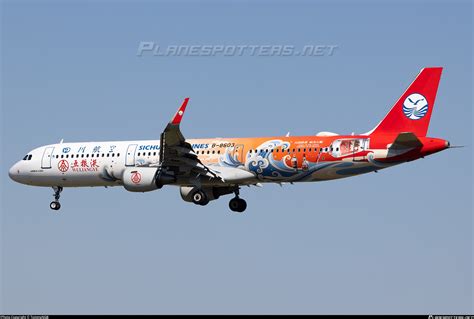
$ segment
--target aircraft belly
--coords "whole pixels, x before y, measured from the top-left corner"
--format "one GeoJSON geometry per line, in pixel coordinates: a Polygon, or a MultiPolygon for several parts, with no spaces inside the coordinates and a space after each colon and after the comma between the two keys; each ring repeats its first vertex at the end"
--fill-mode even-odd
{"type": "Polygon", "coordinates": [[[118,185],[118,182],[104,180],[101,176],[99,172],[74,172],[62,173],[45,170],[41,172],[30,176],[26,182],[27,184],[37,186],[50,186],[48,187],[57,186],[67,187],[106,186],[111,186],[118,185]]]}

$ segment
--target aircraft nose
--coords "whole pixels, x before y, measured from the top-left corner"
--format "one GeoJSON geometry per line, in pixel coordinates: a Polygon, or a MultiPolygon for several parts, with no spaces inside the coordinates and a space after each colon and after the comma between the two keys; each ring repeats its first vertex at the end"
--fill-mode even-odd
{"type": "Polygon", "coordinates": [[[18,182],[19,180],[20,171],[18,165],[19,167],[18,163],[16,163],[10,168],[8,173],[10,178],[13,180],[18,182]]]}

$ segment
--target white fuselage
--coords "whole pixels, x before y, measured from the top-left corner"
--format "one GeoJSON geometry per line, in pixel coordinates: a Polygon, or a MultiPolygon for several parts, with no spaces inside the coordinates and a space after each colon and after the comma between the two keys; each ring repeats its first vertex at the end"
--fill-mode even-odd
{"type": "MultiPolygon", "coordinates": [[[[14,164],[9,170],[9,174],[12,179],[20,183],[37,186],[83,187],[88,186],[111,186],[122,185],[123,172],[127,167],[158,166],[160,159],[160,140],[142,140],[134,141],[96,142],[50,144],[37,148],[28,153],[24,159],[14,164]]],[[[360,173],[356,171],[349,174],[336,174],[340,167],[334,164],[345,162],[345,166],[350,165],[354,168],[371,166],[368,162],[363,163],[342,161],[336,161],[326,167],[322,160],[324,153],[307,154],[308,158],[312,165],[319,165],[321,169],[316,170],[307,178],[299,180],[295,179],[295,175],[306,175],[302,169],[295,169],[294,175],[291,171],[291,167],[287,168],[291,176],[274,179],[272,175],[262,176],[259,172],[260,167],[255,167],[251,165],[260,160],[259,156],[248,149],[243,149],[241,155],[242,171],[255,173],[255,178],[246,179],[244,184],[249,184],[261,182],[308,181],[317,181],[352,176],[360,173]]],[[[229,148],[225,148],[220,151],[213,151],[205,152],[197,150],[198,157],[205,163],[214,163],[219,166],[219,161],[223,155],[229,153],[229,148]]],[[[202,140],[190,140],[194,147],[202,146],[202,140]]],[[[219,167],[220,171],[227,167],[219,167]]]]}
{"type": "Polygon", "coordinates": [[[109,186],[120,185],[119,180],[123,171],[127,166],[150,165],[158,163],[159,159],[159,140],[151,140],[147,141],[92,142],[78,143],[64,143],[48,145],[37,148],[28,153],[24,160],[19,161],[10,168],[9,174],[12,179],[21,183],[38,186],[57,186],[70,187],[93,186],[109,186]]]}

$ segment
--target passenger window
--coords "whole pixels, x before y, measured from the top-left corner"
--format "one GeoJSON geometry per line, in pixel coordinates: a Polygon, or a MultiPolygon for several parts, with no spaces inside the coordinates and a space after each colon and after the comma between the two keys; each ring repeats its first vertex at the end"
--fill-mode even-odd
{"type": "Polygon", "coordinates": [[[218,150],[218,154],[222,153],[220,152],[222,151],[218,150]]]}
{"type": "Polygon", "coordinates": [[[110,153],[107,153],[107,157],[111,156],[110,155],[110,153]]]}
{"type": "Polygon", "coordinates": [[[59,155],[56,155],[56,158],[59,158],[59,155]]]}
{"type": "Polygon", "coordinates": [[[117,157],[121,156],[120,155],[120,153],[117,153],[117,157]]]}
{"type": "Polygon", "coordinates": [[[151,156],[151,152],[150,153],[149,151],[148,156],[151,156]]]}
{"type": "Polygon", "coordinates": [[[115,155],[115,153],[112,153],[112,157],[116,156],[115,155]]]}
{"type": "Polygon", "coordinates": [[[141,153],[139,151],[137,155],[140,156],[141,153]]]}
{"type": "Polygon", "coordinates": [[[102,153],[102,157],[106,156],[104,155],[106,154],[102,153]]]}
{"type": "Polygon", "coordinates": [[[61,158],[64,158],[64,155],[61,155],[61,158]]]}
{"type": "Polygon", "coordinates": [[[215,154],[215,150],[214,151],[213,149],[212,154],[215,154]]]}
{"type": "Polygon", "coordinates": [[[156,152],[155,153],[154,151],[153,156],[156,156],[156,152]]]}

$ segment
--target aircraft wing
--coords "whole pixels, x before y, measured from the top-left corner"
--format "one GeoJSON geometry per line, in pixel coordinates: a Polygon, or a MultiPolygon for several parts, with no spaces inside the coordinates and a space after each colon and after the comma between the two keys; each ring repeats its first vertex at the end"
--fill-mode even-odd
{"type": "Polygon", "coordinates": [[[172,171],[177,180],[188,181],[202,177],[206,177],[210,180],[214,179],[217,182],[221,182],[225,184],[244,183],[255,178],[255,174],[239,168],[212,166],[207,166],[203,164],[195,153],[192,147],[185,139],[180,129],[180,124],[188,104],[189,98],[185,98],[182,104],[172,119],[161,134],[160,139],[160,153],[159,170],[167,175],[172,171]]]}
{"type": "Polygon", "coordinates": [[[180,129],[180,124],[186,109],[189,99],[190,98],[185,98],[182,104],[172,119],[161,134],[160,139],[160,159],[159,164],[160,170],[167,172],[165,173],[173,172],[174,176],[178,178],[195,177],[202,175],[208,176],[210,178],[220,178],[199,160],[192,147],[185,139],[180,129]]]}

